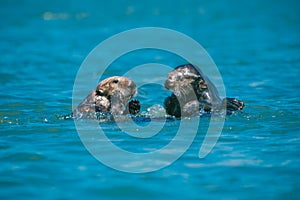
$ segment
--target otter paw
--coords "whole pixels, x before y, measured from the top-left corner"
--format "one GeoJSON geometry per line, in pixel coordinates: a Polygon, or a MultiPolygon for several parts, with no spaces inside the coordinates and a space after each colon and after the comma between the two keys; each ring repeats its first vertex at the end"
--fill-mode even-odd
{"type": "Polygon", "coordinates": [[[227,110],[231,111],[240,110],[242,110],[244,108],[245,104],[241,101],[237,99],[233,98],[225,98],[223,101],[223,106],[225,103],[227,110]]]}
{"type": "Polygon", "coordinates": [[[164,101],[164,107],[166,111],[167,114],[173,116],[177,117],[177,118],[181,117],[181,111],[180,104],[177,98],[173,93],[171,96],[167,97],[164,101]]]}
{"type": "Polygon", "coordinates": [[[132,100],[128,103],[128,107],[129,113],[134,115],[139,113],[140,111],[140,102],[137,100],[132,100]]]}

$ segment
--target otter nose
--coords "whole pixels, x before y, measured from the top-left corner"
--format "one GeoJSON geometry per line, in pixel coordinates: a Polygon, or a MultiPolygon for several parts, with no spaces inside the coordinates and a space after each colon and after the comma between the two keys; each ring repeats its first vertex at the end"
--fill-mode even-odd
{"type": "Polygon", "coordinates": [[[136,85],[134,81],[130,80],[129,79],[128,86],[128,87],[132,89],[136,88],[136,85]]]}
{"type": "Polygon", "coordinates": [[[170,89],[169,85],[169,81],[166,80],[164,83],[164,87],[169,90],[170,89]]]}
{"type": "Polygon", "coordinates": [[[172,88],[173,82],[169,80],[166,80],[164,83],[164,87],[168,90],[170,90],[172,88]]]}

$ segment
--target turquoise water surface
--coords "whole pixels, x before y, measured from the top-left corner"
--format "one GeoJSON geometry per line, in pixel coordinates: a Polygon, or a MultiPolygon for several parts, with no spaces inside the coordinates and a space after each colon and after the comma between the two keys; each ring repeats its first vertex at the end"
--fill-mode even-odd
{"type": "MultiPolygon", "coordinates": [[[[221,1],[140,1],[136,0],[122,1],[38,1],[32,0],[20,1],[14,0],[0,2],[0,50],[1,54],[0,83],[0,199],[171,199],[300,199],[300,111],[299,107],[300,83],[300,5],[298,1],[289,0],[267,1],[241,1],[235,0],[221,1]],[[193,38],[203,46],[214,60],[222,76],[226,88],[227,96],[239,98],[247,104],[243,111],[227,116],[221,136],[210,154],[203,159],[199,159],[198,153],[209,123],[209,116],[202,117],[195,140],[186,153],[170,166],[154,172],[135,174],[121,172],[107,167],[94,158],[86,149],[79,138],[73,120],[63,120],[58,117],[72,112],[72,91],[76,74],[81,64],[90,51],[102,41],[115,34],[129,29],[148,26],[169,28],[183,33],[193,38]]],[[[113,123],[105,123],[101,125],[106,134],[115,144],[128,151],[144,153],[161,148],[169,143],[176,133],[180,120],[167,121],[160,133],[149,139],[138,139],[125,134],[113,123]]],[[[112,64],[105,72],[104,77],[122,75],[136,65],[153,62],[165,64],[173,68],[185,62],[169,53],[157,51],[148,51],[122,57],[112,64]]],[[[141,102],[143,111],[163,104],[163,99],[170,93],[161,86],[150,84],[140,88],[137,97],[141,102]]],[[[150,74],[141,72],[136,82],[159,76],[155,71],[150,74]]],[[[157,120],[153,124],[159,126],[164,122],[157,120]]],[[[193,130],[185,129],[185,134],[190,134],[193,130]]],[[[107,156],[115,156],[108,151],[107,156]]],[[[140,124],[147,125],[148,121],[140,124]]]]}

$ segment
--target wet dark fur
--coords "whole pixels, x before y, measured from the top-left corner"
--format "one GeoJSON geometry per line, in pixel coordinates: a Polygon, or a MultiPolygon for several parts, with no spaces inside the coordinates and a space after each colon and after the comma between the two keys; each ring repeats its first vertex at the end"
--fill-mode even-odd
{"type": "Polygon", "coordinates": [[[167,114],[177,117],[185,116],[189,116],[197,112],[202,109],[207,112],[209,112],[222,109],[223,105],[229,111],[242,110],[244,106],[243,102],[234,98],[226,98],[222,100],[220,98],[218,92],[216,88],[210,80],[203,74],[201,70],[194,66],[190,64],[182,65],[177,67],[171,72],[169,73],[168,77],[165,82],[165,88],[172,91],[172,95],[166,98],[164,102],[164,106],[166,110],[167,114]]]}

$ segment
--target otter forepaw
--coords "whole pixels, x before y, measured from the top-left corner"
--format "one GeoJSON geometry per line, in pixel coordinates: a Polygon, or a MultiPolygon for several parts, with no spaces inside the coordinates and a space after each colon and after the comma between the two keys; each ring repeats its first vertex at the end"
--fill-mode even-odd
{"type": "Polygon", "coordinates": [[[135,99],[136,100],[131,100],[128,104],[128,109],[129,113],[135,115],[139,113],[140,111],[140,103],[139,101],[135,99]]]}
{"type": "Polygon", "coordinates": [[[244,108],[245,104],[241,101],[237,99],[233,98],[226,98],[224,99],[223,100],[223,106],[225,103],[227,110],[231,111],[240,110],[242,110],[244,108]]]}
{"type": "Polygon", "coordinates": [[[171,96],[167,97],[164,101],[164,107],[166,111],[167,114],[172,116],[179,117],[177,118],[181,117],[181,113],[180,104],[177,98],[173,93],[171,96]]]}

